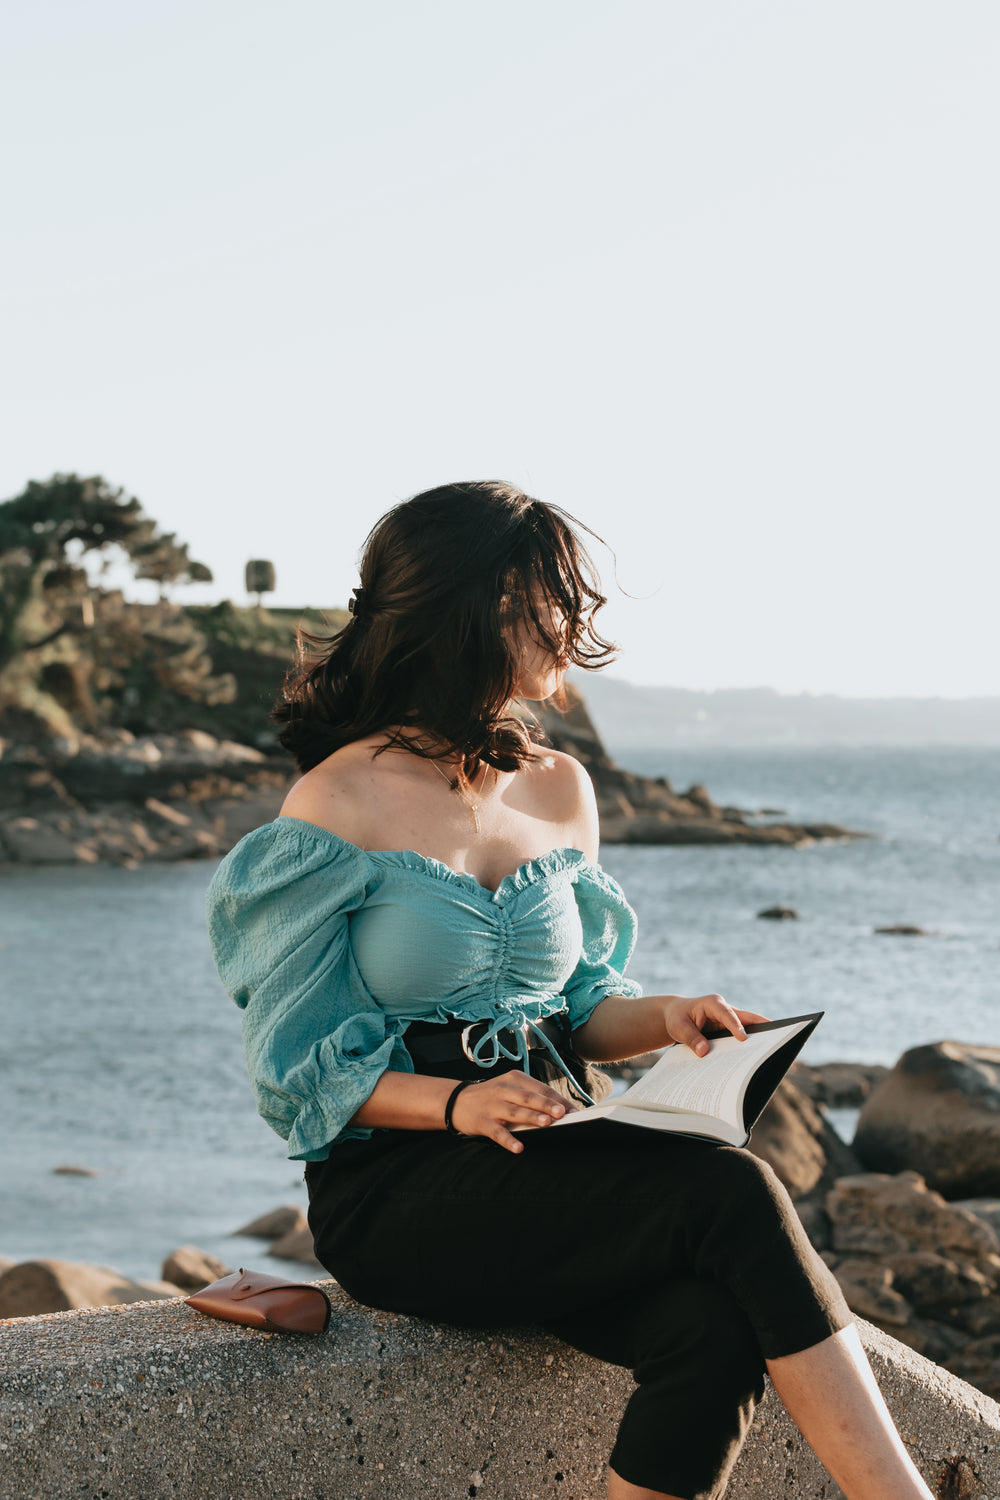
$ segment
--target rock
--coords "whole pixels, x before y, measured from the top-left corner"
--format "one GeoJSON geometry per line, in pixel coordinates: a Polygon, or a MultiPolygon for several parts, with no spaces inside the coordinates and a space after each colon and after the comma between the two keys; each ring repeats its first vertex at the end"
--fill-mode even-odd
{"type": "Polygon", "coordinates": [[[635,815],[635,810],[629,802],[623,791],[619,789],[602,794],[597,801],[599,820],[603,828],[608,821],[618,817],[630,818],[635,815]]]}
{"type": "Polygon", "coordinates": [[[812,842],[812,837],[801,827],[774,824],[763,827],[753,827],[727,820],[675,818],[664,812],[643,813],[602,826],[602,841],[631,844],[702,845],[743,843],[754,844],[776,844],[796,848],[812,842]]]}
{"type": "Polygon", "coordinates": [[[948,1319],[960,1304],[981,1301],[989,1296],[993,1283],[976,1268],[930,1251],[916,1251],[892,1256],[893,1284],[918,1312],[937,1318],[948,1319]]]}
{"type": "Polygon", "coordinates": [[[991,1227],[1000,1239],[1000,1198],[979,1197],[955,1201],[955,1206],[960,1207],[973,1214],[991,1227]]]}
{"type": "Polygon", "coordinates": [[[820,1065],[809,1065],[797,1060],[788,1076],[797,1087],[817,1104],[837,1108],[860,1108],[875,1087],[890,1071],[884,1066],[834,1062],[820,1065]]]}
{"type": "Polygon", "coordinates": [[[912,1310],[905,1298],[893,1287],[893,1270],[872,1260],[858,1258],[845,1258],[836,1265],[834,1273],[851,1310],[900,1337],[899,1330],[910,1321],[912,1310]]]}
{"type": "Polygon", "coordinates": [[[216,750],[219,757],[226,761],[256,765],[266,763],[267,757],[261,750],[242,743],[230,740],[222,740],[217,743],[216,750]]]}
{"type": "Polygon", "coordinates": [[[155,817],[175,827],[188,828],[191,824],[191,817],[178,808],[162,802],[155,798],[149,797],[145,799],[145,809],[155,817]]]}
{"type": "MultiPolygon", "coordinates": [[[[128,744],[90,738],[73,757],[50,756],[51,770],[64,786],[68,795],[92,809],[123,801],[142,806],[148,798],[167,804],[183,801],[182,811],[187,813],[188,787],[207,776],[234,787],[273,777],[287,785],[293,780],[292,769],[286,759],[270,759],[254,748],[225,741],[204,749],[182,733],[176,737],[161,735],[128,744]]],[[[0,773],[0,803],[7,805],[3,797],[3,777],[0,773]]]]}
{"type": "MultiPolygon", "coordinates": [[[[959,1352],[942,1361],[948,1370],[979,1389],[994,1400],[1000,1400],[1000,1334],[970,1342],[959,1352]]],[[[974,1490],[968,1493],[976,1494],[974,1490]]]]}
{"type": "Polygon", "coordinates": [[[1000,1293],[994,1291],[984,1299],[963,1304],[956,1308],[953,1315],[953,1322],[968,1334],[977,1338],[986,1336],[1000,1335],[1000,1293]]]}
{"type": "Polygon", "coordinates": [[[233,1232],[234,1235],[267,1239],[278,1239],[293,1232],[307,1229],[307,1219],[302,1209],[296,1206],[281,1206],[257,1218],[233,1232]]]}
{"type": "Polygon", "coordinates": [[[790,920],[799,919],[799,913],[793,908],[780,905],[774,905],[758,911],[756,915],[758,919],[775,920],[790,920]]]}
{"type": "Polygon", "coordinates": [[[948,1360],[968,1342],[968,1336],[963,1331],[952,1328],[943,1322],[913,1314],[909,1323],[895,1331],[895,1336],[917,1352],[939,1364],[948,1360]]]}
{"type": "Polygon", "coordinates": [[[837,1178],[857,1173],[858,1163],[852,1152],[837,1135],[816,1106],[785,1078],[751,1131],[750,1150],[771,1166],[794,1199],[798,1199],[813,1191],[829,1187],[837,1178]]]}
{"type": "Polygon", "coordinates": [[[52,1169],[53,1174],[60,1175],[68,1175],[86,1177],[96,1177],[101,1174],[95,1169],[76,1165],[70,1165],[66,1164],[57,1166],[52,1169]]]}
{"type": "Polygon", "coordinates": [[[161,1272],[162,1279],[184,1289],[199,1289],[230,1274],[232,1269],[216,1258],[194,1246],[187,1245],[176,1248],[164,1261],[161,1272]]]}
{"type": "MultiPolygon", "coordinates": [[[[133,814],[141,807],[151,826],[141,836],[130,838],[120,819],[114,827],[76,840],[65,829],[30,838],[14,827],[9,841],[0,826],[0,858],[40,863],[90,863],[100,858],[129,868],[148,858],[168,860],[219,856],[250,831],[275,818],[295,774],[286,756],[189,727],[174,734],[132,735],[123,729],[78,734],[58,740],[40,723],[38,744],[28,742],[34,732],[15,715],[9,727],[20,736],[0,762],[0,810],[9,815],[72,811],[92,815],[115,804],[129,803],[133,814]]],[[[865,837],[834,825],[750,824],[741,808],[718,806],[701,783],[677,794],[666,777],[649,778],[623,770],[610,759],[575,686],[567,687],[568,713],[541,707],[537,719],[553,745],[580,760],[594,780],[604,841],[644,844],[749,844],[794,847],[822,839],[865,837]]]]}
{"type": "Polygon", "coordinates": [[[666,845],[744,843],[795,847],[821,839],[866,837],[832,824],[796,825],[778,823],[749,826],[741,809],[718,806],[703,785],[696,784],[683,794],[675,793],[666,777],[648,778],[625,771],[610,758],[575,684],[566,684],[567,712],[543,705],[531,705],[548,742],[580,761],[591,775],[600,809],[602,842],[666,845]]]}
{"type": "Polygon", "coordinates": [[[0,762],[0,805],[11,813],[22,810],[29,811],[33,814],[61,812],[79,806],[62,784],[46,766],[23,760],[12,759],[0,762]]]}
{"type": "Polygon", "coordinates": [[[941,1195],[929,1189],[918,1173],[906,1171],[895,1176],[870,1173],[840,1178],[826,1197],[826,1209],[831,1221],[833,1250],[843,1254],[867,1254],[892,1261],[896,1257],[924,1251],[962,1261],[978,1269],[992,1285],[1000,1278],[1000,1245],[995,1234],[975,1216],[947,1202],[941,1195]]]}
{"type": "Polygon", "coordinates": [[[953,1199],[1000,1195],[1000,1048],[945,1041],[907,1050],[863,1106],[852,1148],[865,1166],[876,1172],[894,1173],[909,1169],[919,1172],[931,1187],[953,1199]]]}
{"type": "Polygon", "coordinates": [[[929,931],[917,925],[905,924],[893,924],[884,926],[879,926],[874,929],[875,934],[909,936],[927,936],[932,935],[929,931]]]}
{"type": "Polygon", "coordinates": [[[279,1258],[303,1262],[313,1266],[318,1265],[315,1254],[313,1238],[310,1228],[306,1227],[295,1229],[272,1241],[268,1254],[279,1258]]]}
{"type": "Polygon", "coordinates": [[[721,818],[721,810],[711,797],[706,787],[700,783],[695,783],[681,796],[687,801],[691,803],[699,810],[711,817],[721,818]]]}
{"type": "Polygon", "coordinates": [[[17,1263],[0,1276],[0,1318],[16,1318],[69,1310],[75,1308],[95,1307],[164,1299],[183,1295],[181,1289],[165,1282],[134,1281],[109,1268],[49,1259],[17,1263]]]}
{"type": "Polygon", "coordinates": [[[144,859],[156,855],[160,846],[143,823],[133,816],[127,815],[119,821],[109,817],[103,820],[103,825],[92,837],[91,843],[98,851],[102,859],[119,864],[128,864],[134,866],[144,859]]]}
{"type": "Polygon", "coordinates": [[[177,835],[163,841],[148,857],[154,860],[162,862],[215,857],[223,852],[216,836],[207,829],[192,827],[178,830],[177,835]]]}
{"type": "Polygon", "coordinates": [[[93,863],[97,858],[96,854],[82,843],[75,843],[72,838],[50,825],[30,816],[24,816],[7,820],[0,827],[0,837],[12,859],[29,864],[60,864],[93,863]]]}
{"type": "Polygon", "coordinates": [[[285,784],[238,798],[215,799],[204,807],[204,811],[218,820],[218,834],[223,848],[228,849],[248,833],[277,817],[287,791],[285,784]]]}
{"type": "Polygon", "coordinates": [[[196,750],[214,752],[218,749],[218,742],[214,736],[204,731],[190,728],[180,730],[177,736],[178,740],[196,750]]]}
{"type": "MultiPolygon", "coordinates": [[[[833,1250],[822,1252],[842,1286],[852,1310],[870,1318],[923,1355],[970,1379],[974,1376],[982,1380],[989,1340],[1000,1336],[1000,1246],[991,1230],[974,1216],[929,1190],[918,1175],[909,1171],[894,1177],[865,1174],[838,1181],[826,1199],[833,1250]],[[982,1346],[970,1362],[961,1363],[971,1337],[982,1346]]],[[[1000,1365],[989,1378],[1000,1379],[1000,1365]]]]}

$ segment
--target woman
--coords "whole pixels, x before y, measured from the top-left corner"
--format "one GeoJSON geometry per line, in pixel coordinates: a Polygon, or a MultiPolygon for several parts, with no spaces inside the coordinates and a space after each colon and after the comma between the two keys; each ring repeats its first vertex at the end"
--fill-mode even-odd
{"type": "Polygon", "coordinates": [[[291,674],[276,717],[303,773],[275,822],[247,836],[221,865],[210,892],[210,924],[221,975],[243,1015],[248,1059],[260,1110],[305,1166],[317,1256],[348,1292],[369,1305],[475,1326],[536,1321],[593,1355],[633,1368],[637,1382],[610,1459],[609,1500],[705,1500],[723,1493],[767,1371],[791,1414],[850,1500],[909,1500],[930,1496],[890,1423],[836,1282],[812,1249],[779,1182],[751,1153],[603,1121],[585,1131],[552,1129],[565,1113],[591,1101],[598,1076],[588,1067],[679,1042],[704,1055],[703,1027],[720,1024],[741,1039],[753,1013],[733,1010],[719,995],[645,997],[624,975],[635,937],[634,914],[597,863],[598,825],[590,779],[576,760],[535,745],[513,702],[553,697],[569,664],[594,669],[613,655],[593,624],[604,599],[569,518],[504,483],[469,483],[432,490],[392,509],[368,537],[349,626],[291,674]]]}

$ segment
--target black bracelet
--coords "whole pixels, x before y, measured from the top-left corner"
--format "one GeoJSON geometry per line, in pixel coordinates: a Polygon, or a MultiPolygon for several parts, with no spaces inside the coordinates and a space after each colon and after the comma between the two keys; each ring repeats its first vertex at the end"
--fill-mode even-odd
{"type": "Polygon", "coordinates": [[[450,1095],[445,1106],[444,1115],[444,1125],[447,1132],[459,1135],[463,1134],[452,1124],[452,1116],[455,1103],[462,1090],[471,1085],[477,1083],[479,1079],[467,1079],[457,1084],[450,1095]]]}

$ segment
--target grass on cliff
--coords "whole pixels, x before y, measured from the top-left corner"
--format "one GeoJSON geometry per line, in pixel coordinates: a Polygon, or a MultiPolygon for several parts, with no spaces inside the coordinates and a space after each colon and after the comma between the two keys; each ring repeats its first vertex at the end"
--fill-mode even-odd
{"type": "Polygon", "coordinates": [[[349,618],[345,610],[242,608],[225,601],[215,606],[187,606],[185,612],[204,636],[214,674],[231,674],[236,684],[235,697],[229,703],[212,706],[190,703],[176,706],[186,714],[185,727],[202,728],[219,737],[266,748],[277,745],[269,717],[272,705],[278,699],[285,674],[295,657],[297,629],[328,637],[343,628],[349,618]]]}

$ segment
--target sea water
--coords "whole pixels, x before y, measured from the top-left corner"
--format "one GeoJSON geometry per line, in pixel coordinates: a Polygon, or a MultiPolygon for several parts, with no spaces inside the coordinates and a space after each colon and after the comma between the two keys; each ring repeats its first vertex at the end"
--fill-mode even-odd
{"type": "MultiPolygon", "coordinates": [[[[16,1260],[44,1256],[108,1264],[134,1277],[155,1278],[167,1252],[193,1242],[229,1263],[288,1271],[262,1254],[262,1243],[230,1237],[239,1224],[281,1203],[305,1204],[301,1165],[285,1160],[283,1143],[256,1117],[246,1081],[238,1012],[218,982],[205,934],[204,896],[214,865],[195,863],[122,869],[106,867],[10,869],[0,872],[0,1254],[16,1260]],[[92,1168],[94,1177],[56,1175],[59,1164],[92,1168]]],[[[998,1045],[1000,1036],[1000,753],[980,750],[712,751],[618,757],[647,774],[668,774],[677,787],[704,780],[718,801],[750,808],[782,807],[791,820],[831,820],[875,835],[871,839],[806,847],[607,847],[601,858],[638,910],[641,933],[631,972],[652,992],[721,993],[735,1005],[779,1017],[823,1008],[827,1015],[807,1047],[806,1059],[891,1063],[907,1047],[946,1037],[998,1045]],[[916,938],[876,935],[874,927],[901,922],[920,925],[932,935],[916,938]],[[756,912],[775,903],[796,908],[798,920],[760,921],[756,912]]]]}

